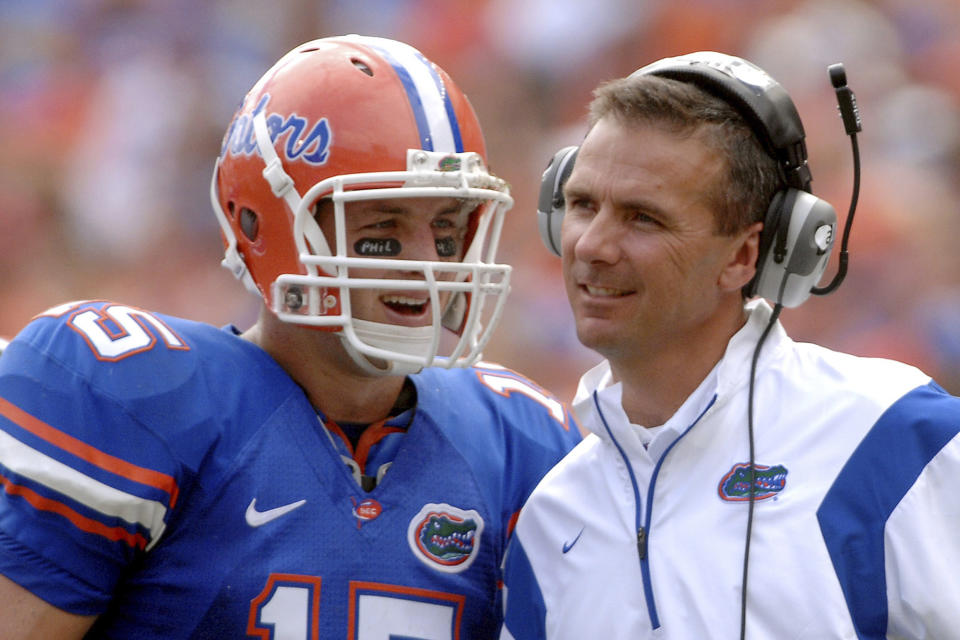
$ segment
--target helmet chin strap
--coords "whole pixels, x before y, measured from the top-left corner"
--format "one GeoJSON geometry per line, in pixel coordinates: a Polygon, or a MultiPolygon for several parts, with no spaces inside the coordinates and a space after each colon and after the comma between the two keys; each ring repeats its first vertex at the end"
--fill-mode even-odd
{"type": "Polygon", "coordinates": [[[433,360],[437,348],[435,344],[433,327],[429,325],[418,327],[405,327],[357,319],[353,319],[339,334],[346,351],[357,364],[367,372],[376,375],[407,375],[416,373],[433,360]],[[417,358],[416,363],[387,358],[381,358],[363,353],[362,347],[381,349],[417,358]]]}

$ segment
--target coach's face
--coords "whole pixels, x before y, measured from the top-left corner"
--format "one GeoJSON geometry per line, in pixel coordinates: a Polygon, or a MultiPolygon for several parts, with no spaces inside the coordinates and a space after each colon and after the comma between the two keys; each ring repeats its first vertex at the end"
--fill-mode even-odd
{"type": "Polygon", "coordinates": [[[759,223],[732,236],[718,235],[708,196],[712,184],[722,176],[723,159],[695,135],[680,136],[652,124],[624,125],[610,115],[595,124],[582,144],[571,175],[564,188],[566,208],[562,229],[563,274],[580,341],[610,359],[614,365],[638,358],[651,358],[666,350],[693,350],[716,334],[719,314],[728,313],[731,305],[743,306],[739,290],[753,276],[759,223]]]}

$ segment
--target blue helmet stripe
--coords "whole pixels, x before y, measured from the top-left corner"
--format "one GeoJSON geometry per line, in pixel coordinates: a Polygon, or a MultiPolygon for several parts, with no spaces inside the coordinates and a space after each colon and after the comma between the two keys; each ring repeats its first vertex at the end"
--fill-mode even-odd
{"type": "Polygon", "coordinates": [[[440,76],[425,57],[418,53],[425,66],[429,71],[435,82],[436,89],[442,98],[448,121],[450,125],[454,141],[455,151],[460,152],[464,151],[463,143],[457,117],[452,103],[440,76]]]}
{"type": "Polygon", "coordinates": [[[429,151],[433,151],[433,140],[423,104],[416,86],[407,70],[390,57],[387,52],[381,51],[394,68],[407,94],[417,125],[421,142],[421,148],[429,151]]]}
{"type": "Polygon", "coordinates": [[[432,151],[461,152],[463,148],[461,136],[453,106],[441,79],[428,60],[413,47],[385,39],[364,37],[356,39],[381,54],[394,69],[406,93],[417,124],[422,149],[432,151]]]}

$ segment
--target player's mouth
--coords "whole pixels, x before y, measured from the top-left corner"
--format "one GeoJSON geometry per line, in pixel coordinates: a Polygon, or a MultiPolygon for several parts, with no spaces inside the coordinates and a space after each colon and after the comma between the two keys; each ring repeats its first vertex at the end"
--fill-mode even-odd
{"type": "Polygon", "coordinates": [[[418,317],[422,316],[427,312],[430,303],[429,298],[419,298],[402,294],[393,293],[380,296],[380,301],[391,311],[399,315],[407,317],[418,317]]]}

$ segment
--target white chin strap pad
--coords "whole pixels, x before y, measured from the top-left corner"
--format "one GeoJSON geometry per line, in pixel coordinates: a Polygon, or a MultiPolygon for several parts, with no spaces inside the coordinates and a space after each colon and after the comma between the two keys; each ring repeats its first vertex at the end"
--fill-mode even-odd
{"type": "Polygon", "coordinates": [[[346,327],[340,334],[344,347],[357,364],[366,371],[378,375],[406,375],[418,372],[432,360],[436,353],[437,346],[434,341],[434,330],[432,326],[408,327],[373,322],[357,319],[352,319],[352,330],[346,327]],[[411,361],[403,361],[395,359],[378,358],[372,349],[380,349],[409,356],[411,361]]]}

